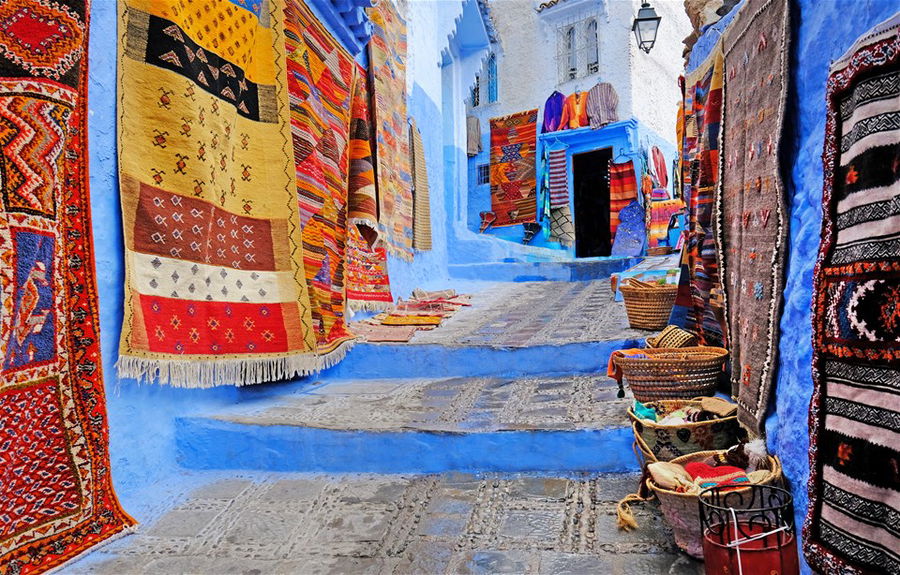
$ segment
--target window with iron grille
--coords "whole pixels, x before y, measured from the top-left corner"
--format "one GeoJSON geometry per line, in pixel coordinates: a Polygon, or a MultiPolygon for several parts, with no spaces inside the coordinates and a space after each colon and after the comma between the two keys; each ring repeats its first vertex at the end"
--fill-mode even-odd
{"type": "Polygon", "coordinates": [[[487,103],[495,103],[498,99],[498,74],[496,54],[491,53],[488,58],[486,64],[486,73],[488,90],[487,91],[487,103]]]}
{"type": "Polygon", "coordinates": [[[596,18],[590,17],[557,26],[557,59],[559,83],[563,83],[599,72],[599,48],[598,25],[596,18]]]}
{"type": "Polygon", "coordinates": [[[480,77],[476,76],[474,84],[471,89],[470,96],[470,101],[472,108],[480,106],[480,77]]]}
{"type": "Polygon", "coordinates": [[[490,175],[489,164],[481,164],[477,166],[477,184],[479,185],[490,184],[490,175]]]}
{"type": "Polygon", "coordinates": [[[476,78],[470,93],[470,103],[473,108],[481,105],[494,103],[498,101],[498,95],[499,91],[498,82],[498,70],[496,54],[491,53],[485,62],[483,70],[476,78]],[[481,92],[484,87],[484,93],[481,92]]]}

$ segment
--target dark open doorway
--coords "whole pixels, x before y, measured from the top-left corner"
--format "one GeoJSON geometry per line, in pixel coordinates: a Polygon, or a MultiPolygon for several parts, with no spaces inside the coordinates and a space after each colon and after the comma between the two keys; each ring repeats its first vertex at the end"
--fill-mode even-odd
{"type": "Polygon", "coordinates": [[[604,148],[599,150],[573,155],[574,220],[576,232],[576,257],[610,256],[611,251],[610,222],[610,212],[609,163],[612,158],[612,148],[604,148]]]}

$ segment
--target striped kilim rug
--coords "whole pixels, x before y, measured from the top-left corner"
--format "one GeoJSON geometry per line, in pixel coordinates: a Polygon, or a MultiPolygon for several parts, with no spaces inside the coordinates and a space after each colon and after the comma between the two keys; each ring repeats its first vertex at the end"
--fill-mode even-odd
{"type": "MultiPolygon", "coordinates": [[[[312,265],[327,254],[310,252],[305,263],[287,101],[283,0],[243,7],[221,0],[196,0],[192,11],[177,9],[173,3],[126,0],[120,2],[122,39],[119,56],[119,162],[126,259],[125,313],[119,360],[119,375],[191,387],[254,383],[290,377],[320,369],[326,361],[315,353],[321,320],[314,331],[304,264],[312,265]],[[234,32],[221,39],[207,34],[207,28],[229,26],[234,32]]],[[[333,147],[323,146],[330,162],[333,147]]],[[[304,219],[309,220],[312,210],[305,206],[304,219]]]]}
{"type": "Polygon", "coordinates": [[[713,49],[708,59],[686,78],[685,110],[685,132],[683,144],[683,163],[687,212],[687,238],[683,250],[683,270],[671,322],[684,327],[698,334],[706,345],[721,346],[725,344],[724,314],[721,301],[722,289],[719,278],[717,247],[714,237],[714,201],[719,172],[719,131],[721,120],[723,73],[723,56],[720,42],[713,49]]]}
{"type": "Polygon", "coordinates": [[[391,0],[381,0],[368,11],[374,30],[369,44],[369,71],[373,88],[375,143],[377,163],[379,221],[382,239],[390,252],[406,260],[413,260],[413,228],[414,208],[412,191],[413,179],[410,167],[410,157],[408,131],[406,85],[406,64],[407,54],[406,23],[391,0]]]}
{"type": "Polygon", "coordinates": [[[768,404],[774,384],[788,232],[788,213],[778,157],[787,95],[787,72],[789,32],[788,0],[747,0],[728,28],[723,41],[726,76],[722,146],[723,170],[716,199],[719,252],[729,330],[732,394],[737,400],[739,421],[757,433],[762,433],[768,404]]]}
{"type": "Polygon", "coordinates": [[[87,115],[87,59],[89,4],[82,1],[60,3],[29,0],[4,0],[0,5],[0,227],[0,285],[2,289],[0,364],[0,574],[29,575],[55,569],[99,544],[127,531],[134,521],[121,509],[112,487],[108,449],[109,438],[101,364],[98,306],[88,184],[87,115]]]}
{"type": "Polygon", "coordinates": [[[394,305],[390,286],[387,263],[387,256],[385,248],[381,246],[372,248],[362,236],[357,228],[351,225],[348,231],[346,253],[346,289],[347,305],[354,311],[366,310],[371,311],[388,310],[394,305]]]}
{"type": "Polygon", "coordinates": [[[637,184],[633,162],[629,161],[621,163],[609,163],[610,209],[610,239],[614,240],[616,232],[620,222],[619,212],[638,197],[637,184]]]}
{"type": "Polygon", "coordinates": [[[538,110],[534,109],[490,120],[491,132],[490,169],[491,209],[496,215],[495,227],[513,225],[535,221],[537,213],[536,164],[536,126],[538,110]]]}
{"type": "Polygon", "coordinates": [[[813,371],[814,389],[810,413],[810,506],[804,533],[805,554],[811,566],[822,573],[900,573],[900,357],[900,13],[862,36],[850,50],[833,64],[828,82],[824,151],[823,231],[813,290],[813,371]]]}

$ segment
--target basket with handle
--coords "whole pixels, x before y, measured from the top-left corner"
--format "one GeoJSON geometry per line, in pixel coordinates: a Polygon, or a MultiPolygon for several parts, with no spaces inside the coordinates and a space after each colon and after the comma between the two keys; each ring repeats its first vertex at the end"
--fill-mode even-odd
{"type": "MultiPolygon", "coordinates": [[[[647,498],[639,493],[631,494],[620,501],[617,507],[617,522],[619,527],[626,530],[636,529],[638,525],[630,508],[631,503],[650,501],[654,496],[659,500],[661,510],[668,525],[672,528],[676,545],[690,555],[698,559],[703,559],[702,535],[700,522],[699,493],[683,493],[663,488],[655,484],[652,477],[648,477],[644,484],[651,494],[647,498]]],[[[757,481],[752,485],[780,485],[782,477],[782,467],[777,457],[768,456],[766,469],[769,473],[762,479],[757,481]]],[[[675,459],[671,462],[683,465],[695,461],[702,461],[714,455],[723,454],[723,450],[711,450],[693,453],[675,459]]],[[[749,491],[749,486],[732,490],[736,492],[749,491]]]]}
{"type": "Polygon", "coordinates": [[[674,325],[669,325],[655,336],[650,336],[646,338],[647,345],[652,348],[677,348],[697,346],[699,342],[696,335],[691,332],[674,325]]]}
{"type": "MultiPolygon", "coordinates": [[[[700,451],[727,449],[737,444],[741,437],[746,437],[746,432],[739,426],[736,415],[702,421],[673,424],[662,424],[638,417],[633,411],[633,407],[629,407],[627,416],[631,419],[637,445],[646,461],[669,461],[677,457],[700,451]]],[[[660,418],[679,409],[701,406],[701,400],[663,400],[647,403],[646,407],[654,409],[660,418]]]]}
{"type": "Polygon", "coordinates": [[[660,330],[666,327],[677,295],[678,285],[659,285],[630,278],[618,288],[623,297],[630,326],[635,329],[650,330],[660,330]]]}
{"type": "Polygon", "coordinates": [[[723,348],[707,346],[696,346],[684,348],[650,348],[642,350],[643,357],[618,356],[613,359],[616,366],[620,369],[635,398],[643,403],[667,399],[690,399],[696,397],[713,395],[729,351],[723,348]]]}

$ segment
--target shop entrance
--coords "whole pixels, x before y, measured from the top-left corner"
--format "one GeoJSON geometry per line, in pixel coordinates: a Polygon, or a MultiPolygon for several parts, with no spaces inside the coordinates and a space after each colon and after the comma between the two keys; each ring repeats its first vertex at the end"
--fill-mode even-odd
{"type": "Polygon", "coordinates": [[[573,155],[574,222],[576,233],[576,257],[610,256],[611,251],[610,222],[610,209],[609,163],[612,158],[612,148],[604,148],[599,150],[573,155]]]}

